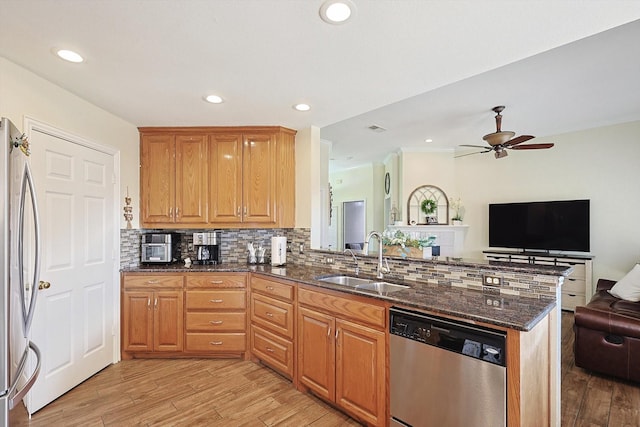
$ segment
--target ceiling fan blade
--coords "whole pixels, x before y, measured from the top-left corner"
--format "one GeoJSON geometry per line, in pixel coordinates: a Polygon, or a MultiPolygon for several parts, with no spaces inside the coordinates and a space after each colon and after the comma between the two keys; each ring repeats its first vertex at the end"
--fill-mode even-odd
{"type": "Polygon", "coordinates": [[[529,144],[510,147],[508,147],[515,150],[534,149],[547,149],[552,147],[555,145],[552,143],[542,143],[538,144],[529,144]]]}
{"type": "Polygon", "coordinates": [[[529,135],[521,135],[519,136],[514,138],[504,143],[504,146],[508,147],[512,147],[516,145],[520,144],[536,137],[529,135]]]}
{"type": "Polygon", "coordinates": [[[472,155],[479,154],[483,154],[488,152],[492,150],[487,150],[489,151],[482,151],[470,153],[462,154],[463,155],[454,156],[454,158],[458,158],[467,156],[472,155]]]}
{"type": "Polygon", "coordinates": [[[489,151],[493,150],[492,149],[492,147],[483,146],[477,145],[473,145],[463,144],[458,146],[463,147],[467,147],[480,148],[485,149],[489,151]]]}

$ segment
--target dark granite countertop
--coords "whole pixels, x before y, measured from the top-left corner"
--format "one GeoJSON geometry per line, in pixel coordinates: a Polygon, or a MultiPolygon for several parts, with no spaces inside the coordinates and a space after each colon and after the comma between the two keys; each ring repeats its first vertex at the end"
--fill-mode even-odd
{"type": "MultiPolygon", "coordinates": [[[[125,272],[257,272],[306,284],[347,293],[362,295],[432,312],[495,325],[528,332],[556,306],[556,301],[507,295],[486,294],[480,291],[422,282],[407,281],[401,282],[410,288],[383,295],[370,291],[357,290],[349,287],[318,281],[316,278],[344,274],[335,270],[292,265],[281,267],[273,267],[268,265],[227,264],[204,266],[196,265],[186,268],[181,262],[176,264],[143,266],[121,270],[125,272]]],[[[555,266],[553,270],[545,269],[546,274],[562,276],[565,270],[555,266]]],[[[500,263],[503,268],[507,267],[509,271],[522,269],[522,264],[500,263]]],[[[360,276],[367,279],[374,277],[360,276]]]]}

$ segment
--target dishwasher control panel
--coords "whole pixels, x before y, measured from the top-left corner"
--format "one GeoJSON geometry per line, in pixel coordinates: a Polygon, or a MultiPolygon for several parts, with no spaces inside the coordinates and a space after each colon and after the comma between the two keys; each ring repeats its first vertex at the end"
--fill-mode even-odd
{"type": "Polygon", "coordinates": [[[421,313],[392,307],[390,311],[390,334],[395,335],[411,340],[441,348],[498,365],[505,366],[506,334],[502,331],[481,327],[421,313]]]}

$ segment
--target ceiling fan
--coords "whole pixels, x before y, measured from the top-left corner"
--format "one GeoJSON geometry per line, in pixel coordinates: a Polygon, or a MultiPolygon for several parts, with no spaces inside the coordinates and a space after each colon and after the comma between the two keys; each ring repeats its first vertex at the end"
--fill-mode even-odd
{"type": "Polygon", "coordinates": [[[455,157],[463,157],[468,155],[484,153],[493,151],[496,159],[502,158],[508,155],[507,149],[521,150],[530,149],[547,149],[553,147],[554,143],[543,143],[519,145],[535,137],[531,135],[521,135],[514,138],[516,132],[508,131],[501,131],[501,125],[502,117],[501,113],[505,108],[505,106],[497,106],[492,109],[496,114],[496,132],[487,134],[483,138],[490,146],[468,145],[460,145],[466,147],[483,148],[485,151],[476,152],[455,157]]]}

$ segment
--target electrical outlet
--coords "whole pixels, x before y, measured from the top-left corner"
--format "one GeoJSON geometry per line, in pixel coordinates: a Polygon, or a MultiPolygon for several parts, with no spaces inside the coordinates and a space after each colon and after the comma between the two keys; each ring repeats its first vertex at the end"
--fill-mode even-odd
{"type": "Polygon", "coordinates": [[[333,264],[334,262],[334,258],[332,257],[325,257],[325,263],[328,264],[333,264]]]}
{"type": "Polygon", "coordinates": [[[486,305],[489,306],[497,308],[503,308],[504,300],[503,298],[496,298],[486,297],[486,305]]]}
{"type": "Polygon", "coordinates": [[[483,285],[486,286],[502,286],[503,282],[503,281],[502,277],[496,275],[492,275],[487,274],[483,275],[483,285]]]}

